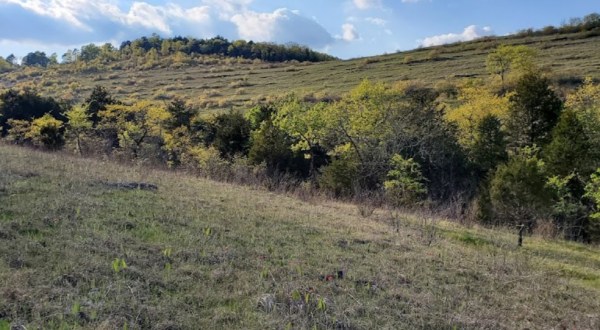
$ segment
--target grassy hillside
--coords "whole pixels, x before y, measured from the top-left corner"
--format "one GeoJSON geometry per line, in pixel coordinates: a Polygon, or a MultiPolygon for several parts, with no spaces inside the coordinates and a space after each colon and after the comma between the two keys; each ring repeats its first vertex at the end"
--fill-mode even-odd
{"type": "Polygon", "coordinates": [[[0,75],[0,87],[25,86],[35,86],[44,94],[78,100],[86,97],[95,85],[102,85],[108,88],[121,99],[146,99],[167,100],[179,95],[204,109],[222,109],[232,107],[245,107],[272,96],[293,91],[303,96],[315,93],[319,96],[330,94],[336,95],[347,91],[366,78],[379,81],[420,80],[432,86],[441,81],[452,81],[466,77],[486,77],[485,56],[499,44],[524,44],[539,50],[539,63],[550,70],[559,83],[568,83],[586,76],[600,79],[600,38],[579,33],[544,36],[506,37],[482,40],[366,58],[316,63],[255,63],[247,60],[225,59],[207,59],[201,64],[144,70],[128,70],[118,69],[89,73],[73,73],[73,69],[60,67],[44,70],[28,69],[0,75]]]}
{"type": "Polygon", "coordinates": [[[322,201],[303,201],[273,193],[209,181],[179,173],[154,170],[0,145],[0,329],[20,325],[31,328],[143,328],[166,329],[231,328],[332,328],[342,329],[413,328],[565,328],[592,329],[600,327],[600,251],[597,247],[526,237],[523,248],[517,248],[514,232],[465,227],[422,215],[405,215],[377,209],[370,218],[362,218],[354,205],[322,201]],[[129,189],[128,182],[143,182],[156,185],[157,189],[129,189]]]}

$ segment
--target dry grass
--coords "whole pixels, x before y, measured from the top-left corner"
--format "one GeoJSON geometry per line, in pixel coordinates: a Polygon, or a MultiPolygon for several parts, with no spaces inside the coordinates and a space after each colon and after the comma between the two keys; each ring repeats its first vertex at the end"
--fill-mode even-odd
{"type": "Polygon", "coordinates": [[[485,56],[500,43],[523,44],[539,49],[539,64],[550,70],[557,82],[565,86],[576,84],[586,75],[600,80],[600,37],[582,39],[580,34],[521,38],[501,38],[494,40],[482,40],[397,53],[367,58],[317,63],[254,63],[250,61],[239,63],[212,58],[197,58],[195,64],[183,64],[175,68],[157,68],[146,70],[126,69],[128,65],[114,65],[114,69],[105,68],[99,73],[72,72],[61,67],[44,71],[32,68],[27,68],[10,73],[0,74],[0,89],[35,82],[42,93],[53,96],[60,96],[67,87],[73,91],[75,100],[79,101],[88,96],[92,86],[99,84],[111,89],[118,85],[126,96],[137,92],[139,98],[152,99],[158,90],[166,85],[173,95],[192,100],[207,92],[209,97],[218,96],[227,99],[227,104],[212,101],[206,110],[234,107],[244,109],[248,107],[247,101],[292,92],[302,95],[319,92],[329,95],[339,95],[354,87],[365,78],[378,81],[391,82],[420,79],[433,86],[440,81],[454,83],[466,78],[486,78],[485,56]],[[52,77],[54,84],[43,83],[42,72],[47,77],[52,77]],[[69,79],[60,79],[66,75],[78,86],[67,86],[69,79]],[[244,90],[243,95],[237,92],[242,86],[244,90]],[[97,80],[99,75],[108,79],[97,80]]]}
{"type": "Polygon", "coordinates": [[[354,205],[328,201],[307,203],[284,195],[200,179],[185,174],[40,152],[0,145],[0,327],[24,325],[27,329],[78,328],[182,329],[235,328],[322,328],[351,329],[400,328],[566,328],[591,329],[600,327],[600,255],[597,247],[526,237],[524,249],[517,249],[515,233],[473,227],[468,229],[427,214],[395,213],[377,208],[368,219],[361,216],[354,205]],[[117,189],[114,182],[148,182],[159,186],[157,191],[117,189]],[[114,260],[125,260],[127,268],[113,268],[114,260]]]}

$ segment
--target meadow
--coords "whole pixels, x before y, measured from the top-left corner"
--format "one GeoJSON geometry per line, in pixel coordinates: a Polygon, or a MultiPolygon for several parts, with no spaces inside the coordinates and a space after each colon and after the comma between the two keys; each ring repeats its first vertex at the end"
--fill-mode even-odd
{"type": "Polygon", "coordinates": [[[336,329],[435,328],[439,329],[478,328],[503,329],[596,329],[600,327],[600,252],[597,246],[526,236],[523,247],[517,248],[516,230],[457,223],[436,215],[378,208],[371,214],[360,211],[356,205],[316,197],[278,194],[262,189],[214,182],[180,171],[154,169],[141,164],[119,164],[109,160],[80,158],[66,153],[48,153],[0,143],[0,328],[89,329],[190,329],[231,328],[336,329]]]}

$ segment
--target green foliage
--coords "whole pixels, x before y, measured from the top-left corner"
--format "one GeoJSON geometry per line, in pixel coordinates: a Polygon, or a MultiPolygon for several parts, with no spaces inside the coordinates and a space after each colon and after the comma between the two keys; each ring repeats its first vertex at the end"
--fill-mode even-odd
{"type": "Polygon", "coordinates": [[[358,185],[358,162],[350,156],[346,155],[342,155],[341,157],[336,157],[326,166],[322,170],[318,183],[321,188],[331,192],[337,196],[349,196],[356,192],[356,189],[362,189],[356,185],[358,185]]]}
{"type": "Polygon", "coordinates": [[[488,115],[482,119],[477,128],[474,142],[469,153],[472,161],[483,176],[485,176],[496,168],[497,165],[506,161],[507,161],[508,157],[506,150],[507,143],[505,134],[502,130],[502,125],[499,119],[492,115],[488,115]]]}
{"type": "Polygon", "coordinates": [[[6,122],[10,119],[21,120],[26,120],[30,121],[48,114],[64,122],[65,118],[62,112],[62,108],[60,104],[50,97],[41,97],[32,90],[18,91],[10,89],[0,95],[0,125],[3,130],[0,135],[4,135],[9,127],[6,122]]]}
{"type": "Polygon", "coordinates": [[[570,174],[564,177],[558,176],[553,176],[548,179],[547,184],[547,188],[549,188],[553,195],[552,215],[556,226],[559,231],[563,233],[565,238],[571,240],[578,240],[584,238],[588,229],[588,208],[583,202],[582,198],[583,192],[583,183],[579,177],[574,174],[570,174]]]}
{"type": "Polygon", "coordinates": [[[237,154],[246,155],[249,149],[250,133],[250,123],[241,112],[236,111],[232,111],[216,116],[212,124],[214,131],[214,139],[211,141],[213,146],[219,151],[222,157],[231,159],[237,154]]]}
{"type": "Polygon", "coordinates": [[[251,146],[248,153],[248,158],[251,164],[257,165],[263,163],[266,165],[268,172],[272,174],[288,172],[302,174],[306,161],[302,155],[292,151],[291,147],[294,143],[293,139],[284,131],[277,126],[274,125],[271,119],[267,119],[261,123],[259,128],[251,133],[251,146]]]}
{"type": "Polygon", "coordinates": [[[24,56],[21,62],[22,66],[34,66],[47,67],[50,62],[50,60],[46,55],[44,52],[36,51],[35,52],[31,52],[24,56]]]}
{"type": "Polygon", "coordinates": [[[108,105],[116,105],[120,103],[113,98],[105,87],[99,86],[95,86],[90,95],[84,102],[91,120],[95,125],[100,121],[99,115],[98,117],[99,112],[104,111],[108,105]]]}
{"type": "Polygon", "coordinates": [[[384,184],[386,195],[391,204],[397,206],[413,206],[421,202],[427,194],[427,188],[423,183],[425,180],[421,172],[420,165],[411,158],[406,159],[398,154],[392,157],[391,162],[391,169],[387,175],[387,179],[384,184]]]}
{"type": "Polygon", "coordinates": [[[291,146],[292,150],[304,153],[310,161],[309,175],[315,178],[317,151],[320,145],[324,140],[327,133],[326,126],[326,122],[324,119],[324,114],[327,104],[323,103],[318,103],[313,105],[299,101],[297,98],[293,97],[283,104],[273,119],[274,124],[295,139],[295,143],[291,146]]]}
{"type": "Polygon", "coordinates": [[[508,163],[500,165],[491,179],[489,191],[490,193],[490,199],[495,215],[496,223],[533,226],[537,219],[545,217],[548,212],[550,197],[549,193],[546,187],[546,182],[545,167],[543,161],[538,158],[538,150],[534,148],[519,149],[519,153],[511,157],[508,163]]]}
{"type": "Polygon", "coordinates": [[[115,273],[118,273],[126,269],[127,267],[127,265],[124,258],[115,258],[112,262],[111,264],[112,268],[115,273]]]}
{"type": "Polygon", "coordinates": [[[586,228],[587,234],[590,240],[596,242],[600,242],[600,169],[597,169],[595,173],[592,174],[589,182],[585,188],[585,196],[593,201],[594,205],[594,213],[591,214],[589,221],[586,228]]]}
{"type": "Polygon", "coordinates": [[[165,122],[165,128],[171,130],[180,127],[184,127],[189,130],[191,127],[192,118],[196,115],[196,110],[192,107],[186,105],[185,101],[180,99],[176,99],[169,104],[166,109],[169,114],[170,114],[170,118],[165,122]]]}
{"type": "Polygon", "coordinates": [[[549,145],[544,148],[543,153],[544,159],[549,173],[561,176],[567,176],[572,173],[576,173],[586,177],[590,175],[599,164],[597,159],[592,159],[590,152],[592,146],[588,138],[583,125],[580,121],[575,111],[567,110],[562,113],[558,123],[552,132],[552,140],[549,145]]]}
{"type": "Polygon", "coordinates": [[[544,145],[550,141],[551,137],[551,131],[558,121],[562,108],[562,102],[550,87],[550,81],[545,77],[537,73],[533,72],[524,75],[517,83],[514,94],[510,97],[511,105],[508,116],[507,126],[512,147],[530,147],[534,145],[544,145]]]}

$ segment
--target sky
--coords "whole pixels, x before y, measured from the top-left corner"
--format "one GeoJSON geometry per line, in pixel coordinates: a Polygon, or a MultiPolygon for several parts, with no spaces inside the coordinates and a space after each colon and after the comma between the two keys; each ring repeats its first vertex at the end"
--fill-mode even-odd
{"type": "Polygon", "coordinates": [[[488,35],[505,35],[526,28],[541,28],[548,25],[560,25],[571,17],[582,17],[593,12],[600,12],[600,0],[293,0],[185,0],[181,1],[157,0],[0,0],[0,56],[7,57],[10,53],[20,57],[37,50],[61,55],[68,49],[78,48],[89,43],[103,44],[109,42],[118,47],[121,42],[156,33],[163,37],[184,36],[207,38],[220,35],[232,40],[240,39],[281,43],[298,43],[343,59],[375,55],[464,40],[469,40],[488,35]]]}

